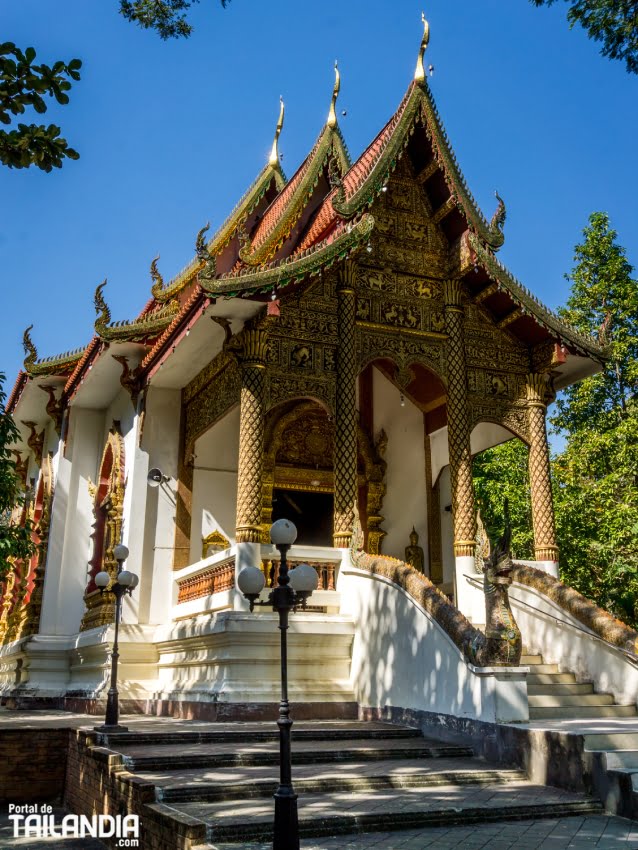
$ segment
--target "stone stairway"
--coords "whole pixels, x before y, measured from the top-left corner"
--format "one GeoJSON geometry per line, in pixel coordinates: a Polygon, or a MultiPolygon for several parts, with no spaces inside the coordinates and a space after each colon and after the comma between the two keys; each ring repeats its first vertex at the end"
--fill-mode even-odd
{"type": "Polygon", "coordinates": [[[635,717],[637,713],[635,704],[621,705],[615,703],[612,695],[608,693],[594,693],[593,682],[577,682],[574,674],[569,672],[559,672],[557,664],[545,664],[541,656],[531,654],[524,648],[520,664],[531,668],[527,678],[529,710],[530,720],[635,717]]]}
{"type": "MultiPolygon", "coordinates": [[[[450,825],[529,818],[554,818],[574,814],[583,815],[602,811],[601,803],[589,797],[531,783],[520,770],[498,768],[476,758],[470,749],[426,739],[415,729],[371,722],[296,722],[293,728],[293,782],[299,797],[300,833],[305,837],[344,835],[359,832],[385,832],[427,825],[450,825]]],[[[216,723],[190,732],[188,723],[176,723],[174,730],[103,735],[101,743],[124,757],[125,767],[142,783],[155,789],[155,799],[165,815],[174,817],[176,826],[185,819],[205,823],[208,842],[259,842],[272,837],[273,795],[277,782],[279,754],[278,731],[274,723],[216,723]]]]}
{"type": "Polygon", "coordinates": [[[584,752],[591,757],[591,772],[598,792],[608,811],[633,819],[638,818],[638,725],[623,728],[593,729],[584,734],[584,752]]]}

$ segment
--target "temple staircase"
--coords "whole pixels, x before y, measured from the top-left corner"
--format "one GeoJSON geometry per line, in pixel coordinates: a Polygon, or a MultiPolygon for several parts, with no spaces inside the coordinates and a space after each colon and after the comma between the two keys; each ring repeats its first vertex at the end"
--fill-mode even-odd
{"type": "MultiPolygon", "coordinates": [[[[300,832],[303,837],[345,835],[362,832],[386,832],[422,826],[439,826],[531,818],[552,818],[601,812],[601,803],[591,797],[531,783],[520,770],[500,768],[476,758],[471,749],[424,738],[417,729],[376,722],[330,721],[296,722],[293,729],[293,782],[299,797],[300,832]]],[[[205,825],[206,848],[225,842],[245,845],[272,839],[273,793],[277,784],[279,754],[278,731],[274,723],[192,724],[176,721],[170,730],[165,723],[161,732],[134,731],[104,736],[99,743],[123,757],[123,768],[145,787],[154,787],[153,815],[174,824],[176,837],[185,823],[205,825]]]]}
{"type": "Polygon", "coordinates": [[[615,703],[611,693],[595,693],[592,682],[577,682],[573,672],[560,672],[557,664],[545,664],[541,655],[532,655],[524,648],[521,664],[530,668],[527,680],[529,711],[530,720],[635,717],[637,713],[635,704],[623,705],[615,703]]]}

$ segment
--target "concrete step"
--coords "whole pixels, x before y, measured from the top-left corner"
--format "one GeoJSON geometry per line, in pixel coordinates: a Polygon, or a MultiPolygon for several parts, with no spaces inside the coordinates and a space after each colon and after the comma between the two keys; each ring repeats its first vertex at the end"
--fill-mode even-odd
{"type": "MultiPolygon", "coordinates": [[[[600,802],[557,789],[532,785],[526,781],[497,785],[443,786],[394,790],[391,794],[384,790],[356,793],[336,791],[320,795],[307,795],[299,798],[299,824],[301,837],[344,835],[357,832],[386,832],[418,826],[463,824],[529,818],[553,818],[571,815],[586,815],[603,811],[600,802]]],[[[206,823],[208,827],[208,839],[212,842],[230,841],[234,842],[268,840],[272,837],[272,801],[241,798],[234,801],[170,803],[177,810],[206,823]]]]}
{"type": "MultiPolygon", "coordinates": [[[[358,793],[383,790],[387,791],[416,788],[424,789],[440,786],[494,785],[522,781],[526,778],[522,771],[514,769],[482,769],[470,764],[465,769],[459,768],[441,770],[431,765],[419,770],[401,771],[395,768],[384,772],[384,764],[396,765],[396,763],[374,762],[375,773],[365,775],[364,770],[359,773],[349,771],[345,774],[340,770],[338,776],[332,771],[327,775],[299,778],[299,770],[295,770],[294,785],[296,793],[307,795],[334,793],[358,793]]],[[[230,801],[243,798],[272,797],[277,782],[274,770],[269,779],[256,779],[246,778],[239,782],[223,784],[202,781],[200,776],[195,775],[190,782],[163,785],[156,788],[157,799],[166,804],[171,805],[181,801],[230,801]]],[[[143,779],[148,774],[139,774],[143,779]]]]}
{"type": "Polygon", "coordinates": [[[565,695],[588,694],[593,694],[593,686],[591,682],[579,683],[561,683],[531,684],[528,681],[528,696],[543,695],[565,695]]]}
{"type": "Polygon", "coordinates": [[[529,654],[523,653],[521,656],[520,664],[525,666],[538,665],[542,664],[543,662],[542,656],[537,654],[529,654]]]}
{"type": "Polygon", "coordinates": [[[558,665],[556,664],[551,664],[537,663],[539,664],[527,665],[525,666],[530,666],[530,672],[528,676],[543,674],[559,674],[558,665]]]}
{"type": "MultiPolygon", "coordinates": [[[[121,746],[116,750],[124,755],[126,765],[130,771],[176,770],[194,768],[239,767],[279,764],[279,744],[278,739],[241,746],[232,743],[220,744],[209,743],[203,744],[163,745],[150,752],[147,746],[121,746]]],[[[372,741],[352,739],[340,742],[338,747],[332,740],[296,741],[293,746],[293,765],[340,763],[358,760],[367,762],[382,759],[421,759],[451,757],[472,757],[474,752],[469,748],[455,746],[421,738],[372,741]]]]}
{"type": "Polygon", "coordinates": [[[638,725],[632,724],[630,729],[606,729],[599,732],[590,731],[585,733],[584,738],[584,749],[587,751],[620,751],[624,750],[629,751],[638,750],[638,725]]]}
{"type": "Polygon", "coordinates": [[[614,702],[612,694],[599,694],[595,693],[583,694],[564,694],[545,693],[529,696],[529,707],[540,708],[582,706],[612,706],[614,702]]]}
{"type": "MultiPolygon", "coordinates": [[[[171,732],[130,731],[126,733],[99,733],[99,742],[117,751],[124,746],[170,746],[174,745],[228,743],[234,741],[245,743],[275,741],[279,741],[279,730],[274,722],[259,723],[209,724],[214,727],[219,725],[224,728],[192,731],[182,730],[171,732]]],[[[386,723],[356,722],[333,723],[311,722],[295,722],[292,729],[293,741],[393,740],[422,738],[420,730],[415,728],[394,726],[386,723]]]]}
{"type": "Polygon", "coordinates": [[[540,673],[530,672],[527,677],[528,685],[533,684],[563,684],[576,683],[576,679],[574,673],[540,673]]]}
{"type": "Polygon", "coordinates": [[[627,769],[638,772],[638,750],[616,750],[612,751],[603,751],[602,754],[604,756],[605,764],[607,770],[614,770],[627,769]]]}
{"type": "Polygon", "coordinates": [[[552,719],[607,718],[636,716],[636,707],[633,705],[578,705],[543,707],[529,707],[530,720],[552,719]]]}

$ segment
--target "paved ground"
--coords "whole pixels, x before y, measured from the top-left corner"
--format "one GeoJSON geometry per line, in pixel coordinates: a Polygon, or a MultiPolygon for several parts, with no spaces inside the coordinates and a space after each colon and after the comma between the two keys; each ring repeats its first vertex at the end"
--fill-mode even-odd
{"type": "MultiPolygon", "coordinates": [[[[322,839],[307,839],[301,841],[301,850],[482,850],[590,850],[638,850],[638,823],[616,817],[590,816],[550,820],[507,822],[454,828],[430,828],[390,833],[378,833],[322,839]]],[[[52,838],[38,840],[12,837],[12,826],[4,810],[0,815],[0,849],[5,850],[50,850],[56,847],[66,850],[106,850],[104,843],[93,839],[68,839],[52,838]]],[[[220,850],[271,850],[272,844],[226,844],[214,846],[220,850]]],[[[55,809],[59,817],[64,813],[60,809],[55,809]]]]}
{"type": "MultiPolygon", "coordinates": [[[[636,850],[638,846],[638,823],[615,817],[592,816],[588,817],[572,817],[554,820],[524,821],[451,828],[430,828],[398,832],[348,836],[318,840],[314,839],[301,840],[301,850],[482,850],[580,850],[636,850]]],[[[272,845],[264,844],[221,844],[214,846],[220,850],[271,850],[272,845]]]]}

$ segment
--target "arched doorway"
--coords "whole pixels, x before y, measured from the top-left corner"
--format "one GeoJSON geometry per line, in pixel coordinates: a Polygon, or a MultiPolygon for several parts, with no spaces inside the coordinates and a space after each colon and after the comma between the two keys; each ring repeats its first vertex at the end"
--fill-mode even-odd
{"type": "MultiPolygon", "coordinates": [[[[265,434],[264,473],[262,523],[264,539],[267,543],[270,524],[277,519],[284,517],[291,519],[298,528],[297,544],[313,546],[333,546],[334,478],[334,421],[325,408],[315,400],[298,399],[279,406],[270,412],[265,434]]],[[[359,426],[358,431],[358,477],[359,509],[368,540],[368,549],[377,551],[384,532],[379,528],[383,518],[380,513],[384,492],[385,462],[373,445],[369,435],[359,426]]]]}

